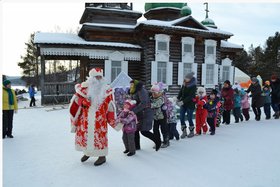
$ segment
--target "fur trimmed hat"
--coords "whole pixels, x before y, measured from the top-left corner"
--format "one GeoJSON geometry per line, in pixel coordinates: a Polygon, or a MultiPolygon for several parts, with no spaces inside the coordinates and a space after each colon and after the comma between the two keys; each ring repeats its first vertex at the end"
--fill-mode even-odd
{"type": "Polygon", "coordinates": [[[90,70],[89,75],[90,77],[101,76],[103,77],[103,69],[99,68],[94,68],[90,70]]]}

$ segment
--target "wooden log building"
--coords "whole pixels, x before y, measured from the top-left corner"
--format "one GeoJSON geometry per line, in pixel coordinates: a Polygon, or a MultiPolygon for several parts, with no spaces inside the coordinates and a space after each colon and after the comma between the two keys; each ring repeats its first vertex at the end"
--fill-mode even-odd
{"type": "MultiPolygon", "coordinates": [[[[104,69],[106,80],[110,83],[116,78],[121,71],[126,72],[131,78],[141,80],[148,88],[152,83],[161,81],[168,85],[168,92],[171,96],[177,94],[183,82],[184,75],[192,71],[194,72],[199,84],[207,88],[213,88],[218,87],[226,80],[234,81],[234,64],[236,56],[242,50],[242,46],[230,43],[227,40],[234,34],[218,29],[213,20],[208,17],[208,10],[207,8],[205,21],[200,22],[191,16],[191,10],[186,3],[146,3],[144,16],[147,20],[136,22],[143,14],[137,11],[132,10],[132,4],[122,3],[86,3],[84,12],[80,20],[81,28],[78,35],[61,33],[43,33],[39,32],[35,34],[35,42],[39,50],[39,54],[41,61],[41,69],[42,75],[45,74],[45,60],[79,60],[80,64],[80,81],[84,81],[90,69],[94,67],[99,67],[104,69]]],[[[50,83],[45,83],[44,76],[42,76],[41,82],[42,88],[42,104],[50,103],[54,97],[59,102],[74,93],[74,83],[62,83],[53,87],[46,87],[50,83]]]]}

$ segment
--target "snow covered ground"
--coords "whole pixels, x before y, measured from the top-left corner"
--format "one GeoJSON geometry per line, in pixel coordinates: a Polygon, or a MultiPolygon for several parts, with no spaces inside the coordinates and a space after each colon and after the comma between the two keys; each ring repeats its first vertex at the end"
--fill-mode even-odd
{"type": "Polygon", "coordinates": [[[3,139],[3,187],[73,187],[82,186],[99,187],[112,186],[116,187],[137,186],[159,186],[178,187],[182,186],[197,187],[280,187],[280,181],[280,120],[262,120],[258,123],[252,119],[246,122],[219,127],[215,136],[205,135],[198,136],[191,139],[172,140],[170,147],[156,151],[152,149],[153,143],[141,135],[141,150],[137,152],[135,156],[129,157],[122,153],[124,149],[121,132],[117,132],[110,128],[109,133],[109,154],[104,165],[97,167],[93,165],[96,158],[90,158],[86,163],[81,163],[80,159],[83,154],[74,150],[74,134],[70,134],[70,126],[67,109],[46,112],[46,108],[36,108],[32,109],[21,109],[14,117],[14,139],[3,139]]]}

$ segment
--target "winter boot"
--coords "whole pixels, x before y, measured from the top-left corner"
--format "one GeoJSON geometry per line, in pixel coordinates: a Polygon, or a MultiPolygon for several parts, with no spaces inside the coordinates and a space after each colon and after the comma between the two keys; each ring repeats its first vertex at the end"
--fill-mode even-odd
{"type": "Polygon", "coordinates": [[[127,155],[127,156],[131,156],[135,155],[135,152],[129,152],[127,155]]]}
{"type": "Polygon", "coordinates": [[[275,113],[275,117],[273,118],[278,119],[279,119],[280,113],[279,111],[275,113]]]}
{"type": "Polygon", "coordinates": [[[188,136],[186,137],[191,138],[194,136],[194,127],[192,126],[189,127],[190,132],[188,136]]]}
{"type": "Polygon", "coordinates": [[[90,157],[85,155],[81,158],[81,162],[84,162],[88,160],[89,158],[90,157]]]}
{"type": "Polygon", "coordinates": [[[165,140],[161,146],[161,148],[165,148],[169,146],[170,145],[169,141],[169,137],[166,137],[165,140]]]}
{"type": "Polygon", "coordinates": [[[97,166],[101,165],[106,162],[106,157],[104,156],[99,157],[95,162],[94,165],[97,166]]]}
{"type": "Polygon", "coordinates": [[[183,132],[181,136],[181,139],[183,139],[187,136],[187,132],[186,127],[187,126],[182,127],[182,132],[183,132]]]}

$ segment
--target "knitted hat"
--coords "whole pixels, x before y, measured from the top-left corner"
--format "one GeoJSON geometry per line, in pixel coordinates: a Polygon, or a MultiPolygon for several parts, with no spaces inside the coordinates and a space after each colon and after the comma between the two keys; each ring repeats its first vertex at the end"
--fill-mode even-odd
{"type": "Polygon", "coordinates": [[[188,73],[185,77],[185,79],[192,79],[195,73],[193,72],[188,73]]]}
{"type": "Polygon", "coordinates": [[[101,76],[103,77],[103,69],[99,68],[94,68],[90,70],[89,75],[90,77],[101,76]]]}
{"type": "Polygon", "coordinates": [[[3,84],[5,87],[10,84],[11,84],[11,81],[9,80],[5,80],[4,79],[3,84]]]}
{"type": "Polygon", "coordinates": [[[125,100],[124,104],[129,106],[130,111],[133,107],[135,107],[136,103],[136,101],[134,100],[125,100]]]}
{"type": "Polygon", "coordinates": [[[215,89],[213,89],[210,94],[210,95],[214,94],[212,95],[217,95],[218,93],[219,92],[215,89]]]}
{"type": "Polygon", "coordinates": [[[252,77],[251,80],[253,82],[258,82],[258,79],[256,77],[252,77]]]}
{"type": "Polygon", "coordinates": [[[223,82],[226,84],[231,85],[231,84],[229,80],[227,80],[223,82]]]}
{"type": "Polygon", "coordinates": [[[159,85],[156,84],[151,87],[151,92],[156,93],[162,92],[162,90],[159,85]]]}

